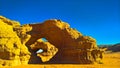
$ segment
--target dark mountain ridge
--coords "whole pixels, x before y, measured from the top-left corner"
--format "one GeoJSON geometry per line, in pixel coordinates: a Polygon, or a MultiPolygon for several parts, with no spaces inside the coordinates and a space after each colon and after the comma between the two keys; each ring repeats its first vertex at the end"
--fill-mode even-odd
{"type": "Polygon", "coordinates": [[[120,43],[116,43],[118,44],[115,44],[111,45],[113,44],[109,45],[97,45],[101,48],[109,48],[106,50],[114,52],[119,52],[120,50],[120,43]]]}

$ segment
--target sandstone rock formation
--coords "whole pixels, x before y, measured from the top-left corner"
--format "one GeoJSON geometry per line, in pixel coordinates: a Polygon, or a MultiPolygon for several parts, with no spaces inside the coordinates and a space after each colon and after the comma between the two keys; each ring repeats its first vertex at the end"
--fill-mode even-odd
{"type": "Polygon", "coordinates": [[[19,28],[19,29],[21,28],[19,22],[13,21],[10,20],[5,18],[5,17],[0,16],[0,66],[13,66],[23,64],[27,64],[29,60],[30,56],[30,51],[29,53],[28,49],[25,45],[25,43],[22,43],[23,38],[19,37],[16,32],[17,31],[14,31],[15,28],[19,28]]]}
{"type": "Polygon", "coordinates": [[[48,42],[44,42],[42,39],[38,39],[40,40],[36,40],[38,41],[36,42],[30,46],[32,50],[38,51],[36,50],[42,49],[44,51],[42,52],[37,52],[37,56],[39,56],[41,58],[42,62],[47,62],[48,61],[57,53],[58,49],[54,46],[48,42]]]}
{"type": "Polygon", "coordinates": [[[54,63],[91,63],[98,62],[99,63],[102,58],[101,57],[102,53],[103,55],[103,51],[100,51],[96,44],[96,40],[89,36],[83,36],[81,33],[74,29],[70,28],[69,24],[66,23],[61,21],[62,20],[58,20],[54,19],[56,20],[48,20],[42,23],[34,24],[29,24],[30,27],[32,27],[32,29],[28,34],[32,35],[31,36],[30,40],[27,42],[27,46],[28,45],[34,44],[37,40],[41,38],[45,38],[47,39],[49,43],[53,44],[54,46],[58,48],[58,53],[52,58],[51,62],[54,63]],[[97,59],[101,59],[99,60],[97,61],[97,59]]]}
{"type": "Polygon", "coordinates": [[[34,64],[38,63],[39,64],[44,62],[51,63],[78,63],[85,64],[98,63],[102,63],[103,56],[105,49],[101,49],[97,47],[95,39],[89,36],[85,36],[76,30],[72,28],[70,28],[70,25],[60,20],[55,20],[57,19],[52,20],[48,20],[42,23],[31,24],[27,24],[22,26],[20,26],[19,22],[9,20],[4,17],[0,16],[0,65],[4,66],[8,65],[8,66],[24,64],[27,64],[28,62],[34,64]],[[46,38],[47,42],[43,40],[42,39],[42,38],[46,38]]]}

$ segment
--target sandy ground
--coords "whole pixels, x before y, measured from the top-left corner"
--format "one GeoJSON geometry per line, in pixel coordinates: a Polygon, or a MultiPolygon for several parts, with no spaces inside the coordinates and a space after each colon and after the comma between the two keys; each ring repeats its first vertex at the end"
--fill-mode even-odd
{"type": "Polygon", "coordinates": [[[92,65],[94,64],[88,65],[74,64],[43,64],[35,65],[31,64],[27,65],[16,66],[8,67],[0,67],[1,68],[120,68],[120,52],[116,52],[114,53],[106,53],[104,57],[104,64],[96,64],[92,65]]]}

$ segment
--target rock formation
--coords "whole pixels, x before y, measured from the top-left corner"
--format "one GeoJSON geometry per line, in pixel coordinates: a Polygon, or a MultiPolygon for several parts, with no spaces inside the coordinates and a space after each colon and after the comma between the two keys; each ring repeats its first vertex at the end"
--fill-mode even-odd
{"type": "Polygon", "coordinates": [[[14,65],[27,64],[28,62],[34,64],[38,63],[39,64],[44,62],[49,63],[76,63],[85,64],[98,63],[102,63],[103,56],[105,49],[101,49],[97,47],[96,42],[96,40],[89,36],[85,36],[76,30],[72,28],[70,28],[70,25],[60,20],[55,20],[57,19],[52,20],[48,20],[42,23],[31,24],[27,24],[22,26],[20,26],[19,22],[9,20],[4,17],[0,16],[0,55],[0,65],[6,66],[6,65],[10,66],[14,65]],[[44,38],[49,41],[46,41],[42,40],[42,38],[44,38]]]}
{"type": "Polygon", "coordinates": [[[56,20],[48,20],[42,23],[34,24],[29,24],[30,27],[32,27],[32,29],[28,34],[32,35],[31,36],[30,40],[28,41],[26,45],[30,45],[35,43],[38,39],[45,38],[49,41],[48,42],[55,46],[57,49],[58,47],[58,52],[51,60],[52,63],[83,63],[81,64],[86,63],[91,63],[98,62],[98,64],[100,60],[102,60],[101,56],[103,53],[103,51],[99,51],[101,50],[97,47],[96,42],[96,40],[89,36],[83,36],[81,33],[74,29],[70,28],[69,24],[66,23],[61,21],[62,20],[58,20],[54,19],[56,20]],[[99,60],[97,62],[97,59],[101,59],[99,60]]]}
{"type": "MultiPolygon", "coordinates": [[[[27,46],[26,48],[25,43],[22,43],[23,38],[19,37],[16,32],[18,32],[13,30],[17,28],[23,28],[21,27],[20,26],[19,22],[13,21],[10,20],[5,18],[5,17],[0,16],[0,66],[13,66],[23,64],[27,64],[29,60],[30,56],[30,51],[29,53],[27,46]]],[[[23,31],[18,31],[21,32],[23,31]]]]}
{"type": "Polygon", "coordinates": [[[32,50],[36,51],[40,51],[38,50],[41,49],[44,51],[42,52],[37,52],[37,56],[39,56],[41,58],[42,62],[47,62],[48,61],[57,53],[58,49],[54,46],[48,42],[44,42],[42,39],[38,39],[40,40],[36,40],[38,41],[36,42],[30,46],[32,50]]]}

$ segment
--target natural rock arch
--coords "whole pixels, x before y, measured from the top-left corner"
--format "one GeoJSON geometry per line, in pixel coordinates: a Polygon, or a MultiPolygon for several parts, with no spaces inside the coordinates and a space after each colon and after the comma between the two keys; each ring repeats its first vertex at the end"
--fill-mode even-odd
{"type": "Polygon", "coordinates": [[[58,53],[54,56],[52,60],[53,60],[55,61],[51,63],[92,63],[94,62],[93,57],[91,54],[91,53],[94,49],[98,49],[99,51],[99,49],[96,44],[96,40],[89,36],[83,36],[81,33],[74,29],[70,28],[69,24],[66,23],[59,20],[55,20],[57,19],[53,20],[48,20],[42,23],[34,24],[29,24],[30,28],[31,26],[32,28],[31,32],[27,33],[31,35],[31,39],[27,42],[27,45],[30,45],[35,43],[38,39],[42,38],[46,38],[50,44],[51,43],[53,45],[57,48],[58,48],[58,53]],[[87,56],[91,57],[88,59],[84,59],[85,57],[89,57],[87,56]]]}
{"type": "Polygon", "coordinates": [[[19,22],[13,21],[1,16],[0,17],[0,56],[0,65],[7,66],[11,66],[23,64],[27,64],[29,60],[29,63],[37,63],[39,64],[44,62],[51,63],[80,63],[82,64],[98,62],[96,63],[102,63],[101,59],[102,60],[105,49],[99,49],[96,44],[96,40],[89,36],[84,36],[79,32],[76,29],[70,28],[69,24],[65,23],[60,20],[53,19],[55,20],[48,20],[42,23],[32,24],[20,25],[19,22]],[[49,41],[43,41],[42,38],[47,38],[45,39],[49,41]],[[39,50],[41,49],[44,51],[38,52],[35,51],[39,50]],[[16,64],[13,64],[14,63],[16,64]]]}

